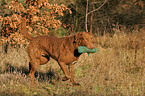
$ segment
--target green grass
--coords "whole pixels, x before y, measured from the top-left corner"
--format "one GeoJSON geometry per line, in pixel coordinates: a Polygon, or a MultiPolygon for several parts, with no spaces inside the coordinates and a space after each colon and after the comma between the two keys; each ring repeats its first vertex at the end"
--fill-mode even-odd
{"type": "MultiPolygon", "coordinates": [[[[128,48],[129,41],[128,39],[130,36],[124,33],[115,33],[112,37],[104,36],[96,37],[96,46],[99,52],[89,55],[85,54],[81,55],[78,62],[75,65],[75,80],[81,84],[80,88],[72,85],[69,81],[62,82],[61,79],[64,75],[57,63],[57,62],[52,59],[45,65],[40,66],[36,73],[35,85],[31,87],[30,79],[28,75],[28,57],[25,48],[20,48],[16,49],[11,47],[9,47],[7,55],[1,51],[0,56],[0,87],[1,85],[0,95],[5,96],[17,96],[21,95],[26,96],[36,96],[40,95],[44,96],[53,95],[60,96],[64,95],[75,96],[85,96],[90,95],[97,96],[95,95],[101,96],[99,95],[108,96],[126,96],[126,95],[130,96],[134,95],[137,96],[141,96],[145,95],[145,75],[144,48],[139,48],[136,54],[136,59],[135,56],[134,50],[128,48]]],[[[2,46],[1,48],[0,50],[2,50],[2,46]]]]}

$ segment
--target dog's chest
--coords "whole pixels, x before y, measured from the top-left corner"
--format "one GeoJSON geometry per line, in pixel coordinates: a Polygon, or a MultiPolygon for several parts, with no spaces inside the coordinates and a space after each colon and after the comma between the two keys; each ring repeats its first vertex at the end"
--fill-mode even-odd
{"type": "Polygon", "coordinates": [[[66,64],[71,64],[76,62],[77,60],[78,62],[79,57],[75,57],[73,53],[72,55],[70,52],[70,54],[66,54],[62,56],[60,56],[58,60],[61,62],[64,62],[66,64]]]}

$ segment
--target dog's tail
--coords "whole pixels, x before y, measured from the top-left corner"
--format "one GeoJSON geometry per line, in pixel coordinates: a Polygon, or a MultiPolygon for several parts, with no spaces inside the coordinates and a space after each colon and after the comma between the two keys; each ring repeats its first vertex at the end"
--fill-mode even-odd
{"type": "Polygon", "coordinates": [[[21,33],[26,39],[31,40],[34,38],[34,37],[29,34],[27,29],[26,26],[26,18],[24,17],[21,24],[20,25],[20,31],[21,33]]]}

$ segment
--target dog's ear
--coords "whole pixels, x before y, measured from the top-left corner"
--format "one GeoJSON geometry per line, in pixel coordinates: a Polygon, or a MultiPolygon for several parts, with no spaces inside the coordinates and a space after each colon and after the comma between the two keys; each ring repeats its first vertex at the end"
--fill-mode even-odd
{"type": "Polygon", "coordinates": [[[74,43],[78,43],[79,41],[79,39],[83,37],[84,32],[81,32],[77,34],[74,36],[74,43]]]}
{"type": "Polygon", "coordinates": [[[78,43],[79,42],[80,34],[76,34],[74,37],[74,43],[78,43]]]}

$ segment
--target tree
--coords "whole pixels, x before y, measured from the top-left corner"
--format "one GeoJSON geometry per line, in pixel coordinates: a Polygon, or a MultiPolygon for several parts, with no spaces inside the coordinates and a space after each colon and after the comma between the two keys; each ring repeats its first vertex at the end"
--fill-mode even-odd
{"type": "Polygon", "coordinates": [[[92,30],[92,33],[95,33],[102,34],[106,32],[113,33],[114,31],[112,30],[115,25],[118,24],[120,25],[118,26],[125,26],[130,29],[137,25],[137,26],[142,27],[145,22],[145,0],[107,0],[104,5],[104,0],[74,0],[74,2],[73,3],[69,3],[68,7],[72,10],[72,14],[68,14],[66,13],[62,19],[62,23],[65,25],[67,29],[73,31],[71,32],[84,31],[86,30],[86,28],[85,24],[87,24],[87,27],[88,30],[92,30]],[[87,1],[88,1],[88,12],[92,12],[91,11],[96,9],[99,8],[99,10],[95,11],[87,16],[87,23],[86,22],[86,9],[87,1]],[[102,4],[103,4],[103,6],[101,6],[102,4]]]}
{"type": "Polygon", "coordinates": [[[106,0],[105,0],[103,4],[96,9],[94,9],[94,4],[92,4],[93,6],[93,10],[89,12],[88,11],[88,4],[89,0],[87,0],[86,9],[86,19],[85,20],[86,32],[88,32],[87,23],[87,18],[89,14],[91,14],[91,21],[90,19],[91,22],[90,27],[91,25],[90,29],[90,33],[92,33],[92,23],[93,19],[92,21],[93,17],[92,16],[93,16],[93,12],[97,11],[98,10],[103,6],[104,6],[104,4],[108,1],[106,0]]]}

